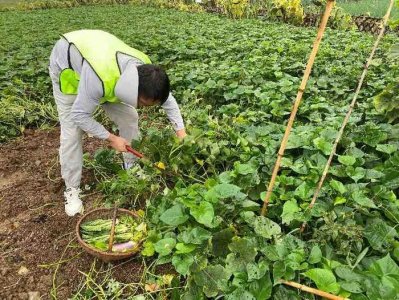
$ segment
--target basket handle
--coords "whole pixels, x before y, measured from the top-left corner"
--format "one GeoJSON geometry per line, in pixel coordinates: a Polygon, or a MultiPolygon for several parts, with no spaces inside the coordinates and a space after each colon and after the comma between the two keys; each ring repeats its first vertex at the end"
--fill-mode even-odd
{"type": "Polygon", "coordinates": [[[115,230],[115,226],[117,210],[117,205],[115,201],[114,207],[112,223],[111,229],[109,242],[108,247],[108,252],[112,252],[112,248],[114,237],[115,230]]]}

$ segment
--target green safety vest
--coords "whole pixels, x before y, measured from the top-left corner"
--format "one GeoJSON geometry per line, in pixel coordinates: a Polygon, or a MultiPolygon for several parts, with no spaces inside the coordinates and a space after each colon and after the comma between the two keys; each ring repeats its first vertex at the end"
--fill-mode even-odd
{"type": "MultiPolygon", "coordinates": [[[[117,53],[121,53],[129,55],[147,64],[151,63],[149,57],[145,54],[127,45],[121,40],[109,33],[99,30],[78,30],[61,35],[66,39],[70,45],[75,45],[82,56],[90,65],[101,81],[103,86],[103,96],[99,103],[109,102],[114,103],[119,101],[115,96],[114,88],[121,74],[117,59],[117,53]]],[[[60,78],[60,88],[62,93],[76,95],[78,90],[80,75],[72,69],[71,64],[68,68],[61,71],[60,78]]]]}

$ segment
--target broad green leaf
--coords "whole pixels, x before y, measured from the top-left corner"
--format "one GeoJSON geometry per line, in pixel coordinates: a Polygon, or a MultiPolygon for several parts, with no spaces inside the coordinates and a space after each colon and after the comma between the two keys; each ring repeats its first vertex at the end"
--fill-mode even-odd
{"type": "Polygon", "coordinates": [[[342,197],[336,197],[334,201],[334,206],[346,203],[347,199],[346,201],[346,198],[342,197]]]}
{"type": "Polygon", "coordinates": [[[284,261],[285,265],[293,270],[300,270],[307,269],[308,267],[308,265],[305,261],[305,251],[304,253],[303,249],[297,249],[288,254],[284,259],[284,261]]]}
{"type": "Polygon", "coordinates": [[[301,136],[294,133],[292,133],[289,137],[286,147],[286,149],[293,149],[300,148],[305,145],[307,144],[307,140],[306,136],[301,136]]]}
{"type": "Polygon", "coordinates": [[[351,178],[356,182],[357,182],[361,179],[365,177],[366,173],[366,171],[364,168],[358,167],[355,168],[351,166],[347,166],[345,170],[347,175],[351,178]]]}
{"type": "Polygon", "coordinates": [[[331,271],[327,269],[315,268],[316,269],[311,269],[304,273],[303,274],[315,282],[318,288],[326,292],[336,294],[339,292],[340,288],[339,284],[336,281],[336,279],[334,275],[331,271]]]}
{"type": "Polygon", "coordinates": [[[330,186],[335,190],[339,192],[340,194],[344,194],[347,191],[345,187],[342,183],[342,182],[332,179],[330,182],[330,186]]]}
{"type": "Polygon", "coordinates": [[[390,276],[399,276],[399,268],[395,261],[391,258],[389,254],[386,255],[386,256],[378,260],[370,266],[369,271],[376,275],[380,277],[392,275],[390,276]]]}
{"type": "Polygon", "coordinates": [[[227,228],[214,234],[212,238],[212,254],[218,257],[225,257],[229,252],[228,246],[235,234],[235,232],[233,228],[227,228]]]}
{"type": "Polygon", "coordinates": [[[189,253],[195,250],[197,246],[195,244],[191,244],[177,243],[175,247],[176,247],[176,254],[184,254],[189,253]]]}
{"type": "Polygon", "coordinates": [[[191,230],[182,232],[180,236],[182,241],[187,244],[201,244],[205,241],[209,239],[211,237],[211,233],[207,230],[201,227],[196,227],[192,229],[191,230]]]}
{"type": "Polygon", "coordinates": [[[154,245],[152,242],[147,240],[147,241],[144,242],[143,246],[143,250],[141,251],[141,255],[146,256],[153,256],[155,254],[155,250],[154,245]]]}
{"type": "Polygon", "coordinates": [[[208,80],[205,84],[206,87],[211,89],[216,87],[217,85],[216,81],[212,80],[213,79],[208,79],[208,80]]]}
{"type": "Polygon", "coordinates": [[[321,137],[315,138],[313,142],[317,149],[321,150],[325,155],[329,155],[332,149],[332,143],[328,141],[321,137]]]}
{"type": "Polygon", "coordinates": [[[261,279],[266,273],[269,269],[268,264],[266,261],[263,260],[258,263],[254,263],[252,262],[246,265],[246,269],[248,276],[248,281],[251,282],[251,281],[261,279]]]}
{"type": "Polygon", "coordinates": [[[382,299],[395,299],[399,294],[399,281],[397,277],[389,276],[385,276],[381,278],[381,284],[379,287],[379,291],[382,299]]]}
{"type": "Polygon", "coordinates": [[[260,204],[256,202],[249,200],[243,200],[245,201],[241,202],[242,207],[247,209],[248,210],[254,210],[259,209],[260,204]]]}
{"type": "Polygon", "coordinates": [[[227,300],[256,300],[256,298],[248,291],[247,291],[243,288],[238,288],[232,292],[230,295],[230,293],[224,298],[227,300]]]}
{"type": "Polygon", "coordinates": [[[226,183],[222,183],[212,187],[205,195],[205,199],[208,201],[215,203],[219,201],[220,199],[224,199],[233,197],[239,194],[241,189],[237,186],[232,184],[226,183]]]}
{"type": "Polygon", "coordinates": [[[322,253],[320,247],[317,245],[316,245],[312,248],[308,261],[311,264],[315,264],[320,262],[322,257],[322,253]]]}
{"type": "Polygon", "coordinates": [[[321,217],[326,214],[327,211],[329,211],[329,204],[326,202],[319,200],[318,200],[313,207],[311,211],[311,215],[315,217],[321,217]]]}
{"type": "Polygon", "coordinates": [[[345,281],[347,282],[340,282],[341,287],[345,290],[351,293],[356,293],[354,294],[362,293],[363,291],[363,289],[360,283],[356,282],[351,282],[345,281]]]}
{"type": "Polygon", "coordinates": [[[368,179],[376,179],[384,177],[386,175],[382,172],[378,171],[374,169],[367,169],[366,172],[365,178],[368,179]]]}
{"type": "Polygon", "coordinates": [[[212,227],[212,223],[214,216],[214,212],[213,205],[210,203],[206,201],[202,201],[199,205],[191,207],[190,209],[190,213],[196,220],[198,222],[205,225],[205,226],[212,227]]]}
{"type": "Polygon", "coordinates": [[[166,238],[162,239],[154,244],[154,248],[157,253],[159,253],[160,256],[165,256],[171,253],[176,244],[176,240],[172,238],[166,238]]]}
{"type": "Polygon", "coordinates": [[[361,191],[356,191],[352,193],[352,199],[357,203],[362,206],[370,208],[376,208],[376,207],[373,201],[369,198],[361,191]]]}
{"type": "Polygon", "coordinates": [[[249,290],[256,299],[257,300],[263,300],[268,299],[271,297],[272,291],[273,286],[270,277],[269,272],[267,272],[261,279],[257,280],[254,281],[249,284],[249,290]]]}
{"type": "Polygon", "coordinates": [[[314,192],[314,189],[311,187],[305,182],[304,181],[301,185],[296,188],[295,192],[295,196],[297,196],[301,199],[306,201],[310,201],[310,199],[312,196],[314,192]]]}
{"type": "Polygon", "coordinates": [[[379,144],[378,146],[377,144],[376,150],[384,153],[391,154],[397,151],[398,149],[398,145],[394,144],[379,144]]]}
{"type": "MultiPolygon", "coordinates": [[[[231,280],[231,285],[234,287],[239,288],[245,285],[248,281],[248,277],[246,273],[244,272],[235,272],[234,271],[233,276],[234,274],[232,282],[231,280]]],[[[228,268],[225,269],[229,272],[230,272],[228,268]]]]}
{"type": "Polygon", "coordinates": [[[284,203],[282,217],[281,215],[283,224],[290,224],[293,219],[294,221],[297,217],[298,213],[300,210],[300,209],[295,199],[291,200],[284,203]]]}
{"type": "Polygon", "coordinates": [[[174,206],[167,210],[160,216],[160,220],[165,223],[172,226],[177,226],[184,223],[188,220],[189,216],[183,213],[181,205],[174,205],[174,206]]]}
{"type": "Polygon", "coordinates": [[[179,293],[177,299],[169,299],[172,300],[206,300],[206,298],[204,294],[203,295],[202,287],[197,285],[193,280],[187,283],[187,287],[184,292],[180,289],[176,289],[179,293]]]}
{"type": "Polygon", "coordinates": [[[209,266],[202,270],[193,274],[193,279],[195,280],[196,284],[203,287],[203,291],[207,297],[215,297],[219,291],[223,291],[227,290],[227,284],[231,274],[227,272],[223,266],[219,265],[209,266]]]}
{"type": "Polygon", "coordinates": [[[361,149],[354,147],[353,148],[349,148],[348,153],[349,156],[352,156],[356,158],[356,159],[361,158],[362,158],[366,155],[365,154],[361,149]]]}
{"type": "Polygon", "coordinates": [[[292,280],[295,276],[295,271],[285,265],[283,261],[278,261],[273,264],[273,277],[274,285],[275,285],[283,278],[287,280],[292,280]]]}
{"type": "Polygon", "coordinates": [[[245,272],[247,264],[254,262],[257,252],[253,244],[250,240],[246,238],[234,237],[231,242],[228,246],[232,253],[228,254],[226,260],[226,269],[231,272],[245,272]]]}
{"type": "Polygon", "coordinates": [[[185,276],[186,275],[188,274],[190,266],[192,265],[194,261],[194,257],[190,254],[186,254],[188,255],[174,255],[172,259],[172,263],[175,268],[177,272],[185,276]]]}
{"type": "Polygon", "coordinates": [[[240,164],[240,163],[235,165],[235,169],[238,174],[245,175],[251,174],[255,172],[256,172],[256,168],[252,166],[249,164],[240,164]]]}
{"type": "Polygon", "coordinates": [[[338,161],[344,165],[349,166],[351,166],[355,164],[356,160],[357,159],[353,156],[345,155],[341,155],[343,156],[338,156],[338,161]]]}
{"type": "Polygon", "coordinates": [[[241,219],[248,223],[252,223],[255,218],[255,213],[252,211],[244,211],[240,213],[240,217],[243,218],[241,219]]]}
{"type": "Polygon", "coordinates": [[[334,270],[338,277],[345,280],[345,281],[352,282],[361,282],[363,279],[362,275],[360,275],[355,272],[348,266],[339,266],[334,270]]]}
{"type": "Polygon", "coordinates": [[[377,250],[382,251],[387,243],[395,237],[397,236],[396,230],[388,225],[382,220],[377,219],[373,222],[370,222],[364,229],[364,236],[368,241],[373,249],[377,250]]]}
{"type": "Polygon", "coordinates": [[[271,239],[272,237],[280,234],[281,233],[281,229],[279,225],[273,221],[265,217],[261,216],[257,216],[254,223],[254,228],[256,233],[261,236],[267,239],[271,239]]]}

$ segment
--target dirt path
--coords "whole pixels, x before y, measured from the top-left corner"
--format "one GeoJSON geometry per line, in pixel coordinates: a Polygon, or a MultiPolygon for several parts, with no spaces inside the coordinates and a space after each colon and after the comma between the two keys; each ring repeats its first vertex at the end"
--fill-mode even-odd
{"type": "MultiPolygon", "coordinates": [[[[86,253],[82,253],[75,240],[73,231],[78,217],[71,218],[67,217],[64,211],[63,198],[63,183],[60,177],[58,161],[59,129],[47,131],[27,131],[24,137],[0,146],[0,299],[27,299],[34,300],[55,298],[64,300],[71,296],[79,287],[84,277],[79,271],[88,273],[95,260],[86,253]],[[63,259],[74,258],[61,264],[57,264],[63,253],[66,248],[63,259]],[[58,265],[58,272],[54,275],[58,265]]],[[[139,281],[141,262],[137,258],[119,265],[113,265],[111,273],[115,279],[125,283],[139,281]]],[[[89,191],[84,199],[86,209],[102,199],[100,194],[89,191]]],[[[102,145],[101,141],[86,138],[85,143],[85,152],[93,152],[102,145]]],[[[89,172],[84,172],[83,183],[91,183],[93,177],[89,172]]],[[[110,269],[110,265],[96,262],[96,269],[110,269]]]]}

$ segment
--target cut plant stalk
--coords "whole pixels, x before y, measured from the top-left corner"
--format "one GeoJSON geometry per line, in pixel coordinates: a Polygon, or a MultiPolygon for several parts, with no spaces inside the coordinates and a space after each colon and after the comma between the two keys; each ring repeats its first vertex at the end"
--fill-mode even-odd
{"type": "MultiPolygon", "coordinates": [[[[341,127],[338,133],[334,143],[330,154],[324,169],[322,176],[319,181],[316,189],[310,204],[307,209],[310,210],[312,209],[317,199],[324,182],[329,170],[332,160],[336,153],[337,146],[341,139],[345,128],[349,120],[355,105],[356,105],[357,99],[368,71],[370,65],[380,42],[383,36],[394,4],[394,0],[391,0],[386,13],[381,24],[381,29],[372,49],[359,80],[357,88],[341,127]]],[[[304,222],[301,227],[301,232],[303,232],[306,226],[306,222],[304,222]]]]}
{"type": "Polygon", "coordinates": [[[289,286],[294,287],[301,290],[327,299],[334,300],[350,300],[347,298],[345,298],[328,293],[314,288],[309,287],[305,285],[300,284],[296,282],[281,280],[281,284],[282,283],[289,286]]]}
{"type": "Polygon", "coordinates": [[[321,41],[326,28],[327,23],[331,13],[333,7],[335,3],[335,0],[328,0],[318,31],[316,38],[314,42],[312,51],[309,58],[295,101],[291,113],[278,153],[276,162],[273,170],[271,179],[269,183],[261,212],[262,217],[266,214],[268,205],[270,201],[271,196],[275,182],[280,166],[282,157],[283,157],[292,127],[294,121],[306,87],[316,56],[318,52],[321,41]]]}

